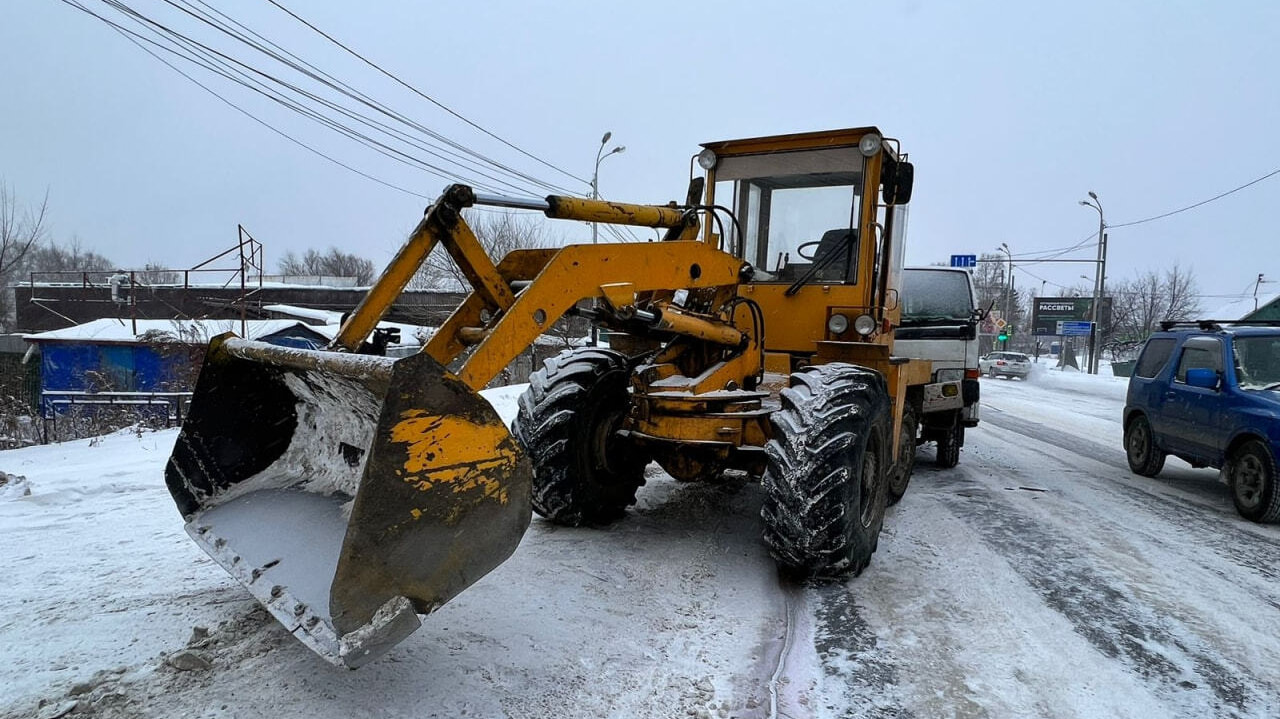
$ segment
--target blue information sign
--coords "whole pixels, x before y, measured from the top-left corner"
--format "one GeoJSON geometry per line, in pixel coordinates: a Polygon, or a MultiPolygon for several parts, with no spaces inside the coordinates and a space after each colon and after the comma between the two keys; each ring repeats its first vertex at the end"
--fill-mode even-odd
{"type": "Polygon", "coordinates": [[[1059,321],[1057,335],[1068,336],[1089,336],[1091,333],[1091,327],[1092,323],[1087,321],[1059,321]]]}
{"type": "Polygon", "coordinates": [[[977,255],[951,255],[950,260],[950,267],[969,268],[976,267],[977,261],[977,255]]]}

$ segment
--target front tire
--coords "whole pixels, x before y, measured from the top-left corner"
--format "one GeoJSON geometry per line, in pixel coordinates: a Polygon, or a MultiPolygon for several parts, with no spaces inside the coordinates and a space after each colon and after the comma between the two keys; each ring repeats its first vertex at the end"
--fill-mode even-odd
{"type": "Polygon", "coordinates": [[[762,482],[765,495],[761,512],[765,527],[764,539],[784,572],[804,579],[856,575],[867,565],[877,545],[886,507],[887,429],[890,414],[888,394],[881,374],[840,362],[806,368],[791,375],[791,386],[781,392],[782,408],[771,417],[773,437],[766,445],[767,466],[762,482]]]}
{"type": "Polygon", "coordinates": [[[529,455],[533,463],[532,504],[538,514],[558,524],[570,526],[601,526],[622,518],[627,507],[634,503],[636,490],[643,485],[647,458],[634,446],[615,435],[630,408],[629,368],[625,355],[601,348],[568,350],[545,361],[544,368],[530,376],[530,386],[520,398],[518,415],[513,427],[513,434],[529,455]]]}
{"type": "Polygon", "coordinates": [[[1232,453],[1227,465],[1227,477],[1236,509],[1242,517],[1254,522],[1267,523],[1280,521],[1280,492],[1277,488],[1277,471],[1275,459],[1266,444],[1258,440],[1249,440],[1232,453]]]}
{"type": "Polygon", "coordinates": [[[1125,426],[1124,439],[1127,460],[1131,471],[1142,476],[1155,477],[1162,469],[1167,455],[1156,447],[1149,420],[1143,415],[1137,415],[1125,426]]]}

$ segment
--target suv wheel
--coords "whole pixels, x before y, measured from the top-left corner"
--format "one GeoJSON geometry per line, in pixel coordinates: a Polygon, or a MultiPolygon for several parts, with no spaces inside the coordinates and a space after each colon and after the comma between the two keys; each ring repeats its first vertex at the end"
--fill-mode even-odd
{"type": "Polygon", "coordinates": [[[1227,463],[1227,477],[1234,503],[1240,515],[1254,522],[1274,522],[1280,519],[1280,493],[1276,486],[1277,472],[1276,463],[1265,443],[1257,440],[1250,440],[1233,452],[1227,463]]]}
{"type": "Polygon", "coordinates": [[[1127,459],[1131,471],[1142,476],[1153,477],[1160,473],[1167,455],[1156,447],[1150,425],[1145,415],[1138,415],[1131,420],[1124,430],[1124,441],[1127,459]]]}

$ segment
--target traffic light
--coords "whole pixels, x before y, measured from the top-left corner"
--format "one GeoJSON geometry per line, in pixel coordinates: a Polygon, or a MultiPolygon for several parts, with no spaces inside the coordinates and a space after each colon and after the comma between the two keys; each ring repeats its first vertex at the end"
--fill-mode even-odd
{"type": "Polygon", "coordinates": [[[1007,342],[1009,336],[1007,328],[1003,328],[999,330],[998,339],[1001,342],[1007,342]]]}

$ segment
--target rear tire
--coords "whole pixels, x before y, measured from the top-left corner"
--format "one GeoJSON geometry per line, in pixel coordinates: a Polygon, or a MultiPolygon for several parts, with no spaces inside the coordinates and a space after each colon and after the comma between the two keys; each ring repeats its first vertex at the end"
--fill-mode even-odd
{"type": "Polygon", "coordinates": [[[533,465],[532,508],[540,515],[556,523],[569,526],[601,526],[622,518],[627,507],[634,503],[636,490],[643,485],[647,457],[635,446],[614,435],[630,409],[629,368],[625,355],[605,349],[589,348],[564,351],[545,361],[544,368],[530,376],[530,386],[519,400],[519,412],[512,432],[530,456],[533,465]]]}
{"type": "Polygon", "coordinates": [[[887,504],[891,506],[897,503],[904,496],[914,469],[916,444],[916,436],[918,432],[918,421],[914,408],[908,403],[904,408],[899,447],[899,461],[888,482],[887,495],[887,504]]]}
{"type": "Polygon", "coordinates": [[[1140,414],[1133,418],[1125,427],[1124,442],[1128,464],[1132,472],[1147,477],[1155,477],[1162,469],[1167,455],[1156,447],[1148,418],[1140,414]]]}
{"type": "Polygon", "coordinates": [[[958,465],[960,456],[960,448],[963,443],[964,427],[957,416],[951,428],[938,438],[936,442],[937,448],[935,463],[939,468],[952,468],[958,465]]]}
{"type": "Polygon", "coordinates": [[[767,467],[761,483],[765,493],[761,514],[765,524],[764,539],[784,573],[803,578],[835,577],[858,574],[868,564],[879,540],[887,497],[887,428],[891,410],[883,377],[878,373],[839,362],[804,369],[791,375],[791,386],[781,392],[782,408],[771,417],[773,437],[766,445],[767,467]]]}
{"type": "Polygon", "coordinates": [[[1280,521],[1280,492],[1277,488],[1277,471],[1275,459],[1266,444],[1256,439],[1247,441],[1232,453],[1227,465],[1227,477],[1236,509],[1242,517],[1254,522],[1267,523],[1280,521]]]}

